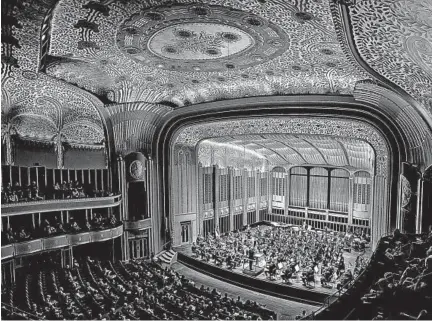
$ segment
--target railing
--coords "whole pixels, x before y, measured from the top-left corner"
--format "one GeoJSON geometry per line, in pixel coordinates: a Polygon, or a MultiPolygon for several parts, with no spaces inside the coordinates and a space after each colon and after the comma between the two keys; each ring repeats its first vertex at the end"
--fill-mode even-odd
{"type": "Polygon", "coordinates": [[[86,198],[46,200],[11,203],[1,205],[1,215],[5,216],[19,215],[23,214],[38,213],[67,210],[78,210],[94,208],[103,208],[114,207],[120,204],[121,200],[121,195],[114,195],[112,196],[102,197],[86,198]]]}
{"type": "Polygon", "coordinates": [[[151,227],[151,218],[145,218],[147,219],[132,221],[123,221],[125,230],[139,230],[149,228],[151,227]]]}
{"type": "Polygon", "coordinates": [[[1,247],[1,258],[3,259],[30,254],[42,251],[55,249],[70,246],[75,246],[95,242],[101,242],[121,236],[123,232],[123,224],[113,228],[102,230],[91,231],[75,234],[69,234],[54,236],[55,237],[44,238],[6,245],[1,247]]]}

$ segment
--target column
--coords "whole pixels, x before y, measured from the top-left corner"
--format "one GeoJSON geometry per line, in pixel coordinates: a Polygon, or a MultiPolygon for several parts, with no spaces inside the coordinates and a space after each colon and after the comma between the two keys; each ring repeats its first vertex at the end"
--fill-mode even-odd
{"type": "Polygon", "coordinates": [[[197,221],[198,227],[197,225],[198,234],[203,235],[203,213],[204,205],[203,207],[204,199],[203,190],[204,188],[203,183],[204,177],[203,168],[201,163],[199,163],[198,166],[198,214],[197,221]]]}
{"type": "Polygon", "coordinates": [[[350,171],[349,182],[349,191],[348,210],[348,226],[351,226],[353,223],[353,216],[354,198],[354,173],[351,173],[350,171]]]}
{"type": "Polygon", "coordinates": [[[273,183],[273,176],[272,171],[269,171],[267,174],[267,196],[268,210],[268,214],[271,215],[272,215],[272,209],[273,191],[273,187],[272,189],[273,183]]]}
{"type": "Polygon", "coordinates": [[[256,203],[255,210],[255,222],[258,222],[259,220],[259,215],[261,199],[261,192],[260,188],[261,188],[260,184],[261,180],[261,172],[258,168],[255,173],[256,173],[255,178],[255,205],[256,203]]]}
{"type": "Polygon", "coordinates": [[[235,210],[234,191],[234,175],[233,171],[234,171],[232,167],[228,167],[228,179],[229,189],[228,198],[229,214],[230,226],[230,230],[234,230],[234,214],[235,210]]]}
{"type": "MultiPolygon", "coordinates": [[[[418,234],[422,233],[422,229],[423,211],[423,203],[424,195],[423,197],[424,189],[424,180],[421,178],[418,179],[417,196],[417,205],[416,218],[416,222],[415,233],[418,234]]],[[[425,227],[425,230],[427,230],[427,227],[425,227]]]]}
{"type": "Polygon", "coordinates": [[[307,172],[307,189],[306,193],[307,198],[306,207],[308,207],[309,209],[310,203],[309,205],[310,199],[310,172],[311,168],[307,167],[309,168],[306,168],[307,172]]]}
{"type": "Polygon", "coordinates": [[[242,205],[243,203],[243,226],[245,226],[247,225],[248,199],[248,173],[247,169],[243,169],[242,174],[243,200],[242,205]]]}
{"type": "Polygon", "coordinates": [[[284,205],[284,214],[285,216],[289,214],[289,206],[290,188],[290,169],[288,169],[287,171],[286,169],[285,186],[284,205]]]}
{"type": "Polygon", "coordinates": [[[220,234],[219,222],[220,212],[220,170],[218,166],[219,165],[214,165],[213,168],[213,197],[214,221],[214,229],[220,234]]]}

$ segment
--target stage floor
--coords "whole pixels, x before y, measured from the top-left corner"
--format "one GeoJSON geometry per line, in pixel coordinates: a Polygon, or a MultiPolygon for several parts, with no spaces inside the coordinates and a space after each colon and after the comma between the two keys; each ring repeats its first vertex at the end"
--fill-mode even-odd
{"type": "Polygon", "coordinates": [[[243,301],[249,300],[258,302],[265,305],[269,309],[277,313],[277,320],[294,320],[296,316],[301,314],[304,309],[308,315],[312,312],[317,310],[319,306],[287,300],[246,289],[218,279],[210,277],[207,275],[199,272],[180,263],[173,263],[172,268],[178,273],[195,282],[196,287],[203,285],[206,287],[215,288],[223,294],[226,293],[231,297],[236,299],[239,295],[243,301]]]}
{"type": "MultiPolygon", "coordinates": [[[[298,273],[297,277],[291,279],[291,283],[286,285],[303,289],[307,289],[318,292],[323,293],[330,295],[337,292],[336,283],[330,283],[331,287],[322,287],[320,281],[321,277],[319,274],[315,274],[315,286],[309,287],[305,287],[301,279],[300,273],[298,273]]],[[[343,254],[345,262],[346,267],[352,270],[354,268],[356,259],[360,253],[356,252],[344,252],[343,254]]],[[[191,248],[191,244],[188,244],[173,248],[175,250],[191,257],[199,261],[202,261],[201,258],[194,257],[191,248]]],[[[279,276],[271,280],[267,277],[266,277],[264,272],[263,272],[256,276],[250,276],[265,281],[280,284],[285,284],[279,276]]],[[[241,266],[227,271],[243,274],[243,270],[241,266]]],[[[366,249],[365,258],[369,258],[371,255],[370,249],[366,249]]],[[[213,260],[210,260],[207,264],[215,265],[213,260]]],[[[226,269],[225,262],[221,268],[226,269]]],[[[247,264],[244,265],[247,270],[249,268],[247,264]]]]}

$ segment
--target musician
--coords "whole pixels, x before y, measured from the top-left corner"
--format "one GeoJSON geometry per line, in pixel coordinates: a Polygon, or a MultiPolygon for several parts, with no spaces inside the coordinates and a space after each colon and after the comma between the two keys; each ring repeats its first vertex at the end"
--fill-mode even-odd
{"type": "Polygon", "coordinates": [[[229,253],[226,259],[226,264],[228,269],[233,269],[234,266],[233,261],[233,255],[230,253],[229,253]]]}
{"type": "Polygon", "coordinates": [[[265,273],[266,277],[272,278],[272,276],[274,276],[276,272],[277,268],[277,266],[275,262],[273,260],[272,263],[267,267],[269,268],[265,270],[265,273]]]}
{"type": "Polygon", "coordinates": [[[254,257],[255,253],[255,251],[253,247],[252,246],[249,250],[249,269],[252,270],[254,257]]]}
{"type": "Polygon", "coordinates": [[[223,262],[223,259],[220,251],[218,250],[217,250],[214,255],[215,264],[218,266],[222,266],[223,262]]]}
{"type": "Polygon", "coordinates": [[[310,266],[310,268],[306,271],[303,272],[302,280],[305,287],[306,286],[310,283],[308,282],[314,282],[314,276],[315,272],[312,266],[310,266]]]}
{"type": "Polygon", "coordinates": [[[285,269],[284,273],[281,277],[282,279],[285,283],[289,283],[289,281],[292,277],[293,276],[293,272],[294,272],[292,268],[288,268],[286,269],[285,269]]]}
{"type": "Polygon", "coordinates": [[[324,286],[328,286],[328,283],[330,283],[334,272],[334,269],[330,266],[326,267],[323,270],[321,281],[321,285],[324,286]]]}

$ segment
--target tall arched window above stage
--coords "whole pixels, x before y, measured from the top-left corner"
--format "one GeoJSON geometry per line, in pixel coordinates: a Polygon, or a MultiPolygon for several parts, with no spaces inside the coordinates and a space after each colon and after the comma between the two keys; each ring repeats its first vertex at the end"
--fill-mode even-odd
{"type": "Polygon", "coordinates": [[[238,200],[243,198],[243,177],[240,170],[235,170],[234,183],[234,199],[238,200]]]}
{"type": "Polygon", "coordinates": [[[203,179],[203,183],[204,191],[203,196],[204,194],[204,204],[214,203],[213,202],[213,173],[205,173],[203,179]]]}
{"type": "Polygon", "coordinates": [[[319,209],[327,209],[328,205],[329,181],[329,174],[328,170],[324,168],[317,167],[310,169],[310,174],[309,203],[309,207],[319,209]]]}
{"type": "Polygon", "coordinates": [[[277,207],[284,208],[285,201],[286,181],[286,172],[284,168],[282,167],[274,167],[271,173],[271,181],[272,199],[273,203],[274,201],[274,206],[277,207]]]}
{"type": "Polygon", "coordinates": [[[228,173],[224,173],[219,176],[219,200],[220,202],[224,202],[228,200],[229,192],[229,180],[228,173]]]}
{"type": "Polygon", "coordinates": [[[370,211],[372,200],[371,201],[372,193],[372,183],[371,175],[367,172],[363,171],[359,171],[354,174],[353,193],[353,218],[368,219],[370,218],[370,211]]]}
{"type": "Polygon", "coordinates": [[[262,196],[266,196],[267,194],[267,182],[268,178],[267,177],[267,173],[263,173],[261,174],[260,183],[260,195],[262,196]]]}
{"type": "Polygon", "coordinates": [[[308,197],[307,199],[308,185],[308,172],[306,168],[300,167],[293,167],[290,171],[290,198],[289,196],[291,206],[305,207],[309,205],[307,203],[308,197]]]}
{"type": "Polygon", "coordinates": [[[341,169],[332,169],[330,176],[330,195],[329,193],[330,200],[329,205],[329,209],[335,211],[344,212],[344,213],[348,212],[349,200],[349,177],[350,175],[348,171],[341,169]]]}

